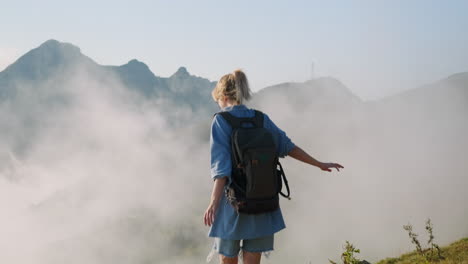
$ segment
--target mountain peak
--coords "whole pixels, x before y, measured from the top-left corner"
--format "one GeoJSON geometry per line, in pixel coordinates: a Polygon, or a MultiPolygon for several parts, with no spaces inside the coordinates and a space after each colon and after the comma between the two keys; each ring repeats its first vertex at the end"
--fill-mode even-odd
{"type": "Polygon", "coordinates": [[[60,42],[54,39],[50,39],[46,41],[42,44],[39,46],[49,46],[60,45],[60,42]]]}
{"type": "Polygon", "coordinates": [[[345,85],[339,80],[333,77],[329,76],[323,76],[325,77],[320,77],[306,81],[305,83],[308,84],[319,84],[323,85],[334,86],[345,87],[345,85]]]}
{"type": "Polygon", "coordinates": [[[468,72],[462,72],[458,73],[451,75],[445,79],[438,82],[447,82],[456,85],[460,85],[465,87],[466,83],[468,83],[468,72]]]}
{"type": "Polygon", "coordinates": [[[31,50],[22,56],[15,62],[6,68],[4,72],[10,72],[22,77],[21,78],[28,80],[33,80],[46,79],[51,76],[57,71],[61,71],[65,69],[69,66],[75,65],[78,62],[90,62],[91,60],[82,54],[79,48],[69,43],[65,43],[52,39],[46,41],[36,48],[31,50]]]}
{"type": "Polygon", "coordinates": [[[184,66],[180,67],[179,68],[171,77],[186,77],[190,76],[189,72],[187,71],[186,67],[182,67],[184,66]]]}
{"type": "Polygon", "coordinates": [[[122,67],[126,67],[139,70],[138,69],[142,70],[149,71],[149,67],[144,63],[136,59],[132,59],[127,64],[120,66],[122,67]]]}
{"type": "Polygon", "coordinates": [[[34,50],[40,50],[52,52],[58,52],[72,54],[76,55],[78,54],[82,55],[79,47],[73,45],[73,44],[62,42],[60,42],[54,39],[49,39],[43,43],[36,49],[34,50]]]}

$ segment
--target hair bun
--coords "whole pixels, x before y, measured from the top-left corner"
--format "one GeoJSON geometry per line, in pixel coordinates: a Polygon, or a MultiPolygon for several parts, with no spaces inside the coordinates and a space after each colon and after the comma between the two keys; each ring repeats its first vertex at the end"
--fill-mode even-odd
{"type": "Polygon", "coordinates": [[[218,82],[212,92],[212,98],[216,101],[220,98],[226,97],[230,100],[232,100],[239,104],[242,104],[244,99],[248,101],[251,97],[251,93],[245,73],[240,69],[236,69],[231,73],[224,75],[218,82]]]}
{"type": "Polygon", "coordinates": [[[235,76],[235,81],[238,101],[242,104],[242,99],[249,100],[251,97],[251,92],[249,87],[247,78],[244,72],[240,69],[235,69],[233,72],[234,78],[235,76]]]}

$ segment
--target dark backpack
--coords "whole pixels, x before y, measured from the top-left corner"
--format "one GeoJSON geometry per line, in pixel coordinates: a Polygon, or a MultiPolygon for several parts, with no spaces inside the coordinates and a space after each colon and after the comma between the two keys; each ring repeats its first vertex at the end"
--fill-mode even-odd
{"type": "Polygon", "coordinates": [[[232,126],[231,143],[231,155],[232,165],[231,182],[225,189],[225,193],[230,203],[239,213],[254,214],[264,213],[273,211],[279,208],[279,194],[289,199],[290,193],[288,183],[278,157],[277,149],[274,141],[273,136],[269,130],[263,127],[264,120],[264,116],[262,112],[255,110],[255,116],[251,118],[239,118],[232,115],[228,112],[222,112],[218,113],[232,126]],[[287,191],[287,196],[282,191],[282,180],[284,180],[287,191]]]}

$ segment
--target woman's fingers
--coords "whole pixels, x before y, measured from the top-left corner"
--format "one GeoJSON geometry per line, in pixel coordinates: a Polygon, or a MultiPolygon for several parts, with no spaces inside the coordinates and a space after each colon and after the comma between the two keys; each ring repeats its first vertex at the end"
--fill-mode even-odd
{"type": "Polygon", "coordinates": [[[339,172],[339,168],[345,168],[341,165],[336,163],[335,166],[335,167],[339,172]]]}
{"type": "Polygon", "coordinates": [[[215,215],[213,211],[211,211],[210,220],[210,227],[212,225],[214,221],[215,215]]]}
{"type": "Polygon", "coordinates": [[[209,212],[207,212],[205,224],[207,226],[211,226],[211,217],[209,212]]]}
{"type": "Polygon", "coordinates": [[[209,209],[205,212],[204,217],[204,222],[205,226],[210,226],[210,211],[209,209]]]}
{"type": "Polygon", "coordinates": [[[343,168],[344,168],[343,166],[337,163],[327,163],[324,169],[323,167],[323,170],[330,172],[331,172],[333,171],[329,168],[334,168],[338,170],[336,171],[341,171],[338,169],[343,168]]]}

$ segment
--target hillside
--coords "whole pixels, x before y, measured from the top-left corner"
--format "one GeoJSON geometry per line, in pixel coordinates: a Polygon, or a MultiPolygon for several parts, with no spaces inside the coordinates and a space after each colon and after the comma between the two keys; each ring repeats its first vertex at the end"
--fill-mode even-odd
{"type": "MultiPolygon", "coordinates": [[[[449,245],[441,248],[444,259],[438,262],[433,262],[440,264],[464,264],[468,263],[468,238],[464,238],[449,245]]],[[[425,259],[415,251],[411,252],[412,253],[405,254],[397,258],[388,258],[378,262],[375,264],[423,264],[427,263],[425,259]]]]}

